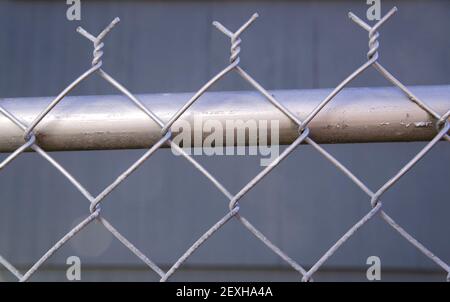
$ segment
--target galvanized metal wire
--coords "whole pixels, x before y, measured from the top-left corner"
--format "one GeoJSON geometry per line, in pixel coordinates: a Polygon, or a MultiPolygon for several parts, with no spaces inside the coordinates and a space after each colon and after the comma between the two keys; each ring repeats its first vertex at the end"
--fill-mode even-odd
{"type": "Polygon", "coordinates": [[[24,144],[8,156],[0,165],[0,170],[4,168],[27,149],[32,149],[58,170],[89,202],[89,212],[84,220],[77,225],[58,241],[23,274],[4,258],[0,255],[0,263],[20,281],[26,281],[60,248],[93,221],[98,221],[127,248],[160,277],[160,281],[167,281],[187,260],[206,241],[232,219],[236,219],[247,230],[295,270],[299,272],[301,281],[312,281],[314,275],[332,255],[368,221],[378,216],[427,257],[433,261],[447,273],[447,280],[450,280],[450,268],[448,264],[435,255],[403,228],[383,210],[382,196],[441,140],[450,141],[449,131],[450,125],[448,121],[450,110],[441,116],[415,95],[379,63],[379,28],[397,12],[395,6],[379,21],[371,26],[352,13],[349,13],[349,18],[369,33],[369,49],[366,61],[345,79],[318,105],[302,120],[281,103],[240,66],[241,35],[257,18],[259,14],[255,14],[237,30],[233,32],[217,21],[212,24],[230,39],[230,63],[196,92],[166,123],[142,104],[140,100],[118,82],[102,68],[103,40],[120,20],[116,18],[96,37],[81,27],[76,30],[94,44],[93,57],[90,68],[69,85],[28,125],[0,106],[0,112],[24,132],[24,144]],[[302,143],[309,144],[346,176],[369,197],[369,211],[344,234],[310,268],[306,268],[285,253],[245,218],[240,213],[240,200],[297,148],[302,143]],[[207,178],[229,201],[229,211],[186,250],[167,271],[163,270],[119,232],[111,223],[101,216],[101,205],[106,197],[160,148],[163,144],[168,144],[180,154],[207,178]],[[311,139],[308,125],[321,110],[343,89],[369,67],[373,68],[404,93],[406,97],[428,113],[435,122],[437,132],[434,138],[403,167],[381,187],[373,191],[338,160],[321,146],[311,139]],[[280,111],[292,120],[298,127],[298,138],[275,159],[239,191],[234,195],[200,164],[180,147],[172,141],[171,126],[214,84],[234,70],[242,79],[249,83],[280,111]],[[94,196],[58,162],[39,146],[34,132],[36,127],[46,116],[74,88],[93,74],[97,74],[130,100],[152,120],[161,127],[161,138],[136,161],[99,194],[94,196]]]}

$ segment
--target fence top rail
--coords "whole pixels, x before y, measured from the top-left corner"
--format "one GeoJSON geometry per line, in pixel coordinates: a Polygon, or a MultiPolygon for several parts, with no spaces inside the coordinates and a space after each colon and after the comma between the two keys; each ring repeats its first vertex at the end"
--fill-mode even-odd
{"type": "Polygon", "coordinates": [[[0,263],[21,281],[27,281],[58,250],[93,221],[98,221],[130,251],[161,277],[159,281],[166,281],[212,236],[232,219],[236,219],[252,234],[300,274],[302,281],[313,281],[313,276],[336,251],[364,225],[374,217],[379,216],[413,246],[445,271],[450,282],[450,266],[405,230],[384,211],[381,197],[389,190],[421,160],[441,139],[450,140],[449,86],[407,87],[379,62],[378,29],[398,10],[394,7],[372,27],[350,12],[349,17],[368,32],[369,48],[366,61],[345,78],[333,90],[301,91],[268,91],[240,65],[240,34],[257,18],[256,13],[234,33],[219,22],[214,22],[217,28],[231,38],[230,63],[193,94],[165,94],[136,96],[102,68],[103,38],[120,20],[115,18],[97,37],[81,27],[78,31],[93,43],[91,67],[66,87],[54,98],[0,100],[0,112],[8,122],[0,119],[1,134],[0,143],[4,150],[14,151],[0,163],[0,171],[30,147],[46,160],[89,201],[89,211],[83,220],[62,237],[22,275],[10,262],[0,256],[0,263]],[[242,199],[302,143],[307,143],[331,163],[366,194],[370,201],[370,210],[347,230],[311,267],[306,268],[287,255],[246,219],[240,211],[242,199]],[[204,233],[165,271],[144,254],[101,215],[101,206],[107,197],[164,144],[169,144],[226,197],[229,211],[204,233]],[[196,119],[214,120],[210,128],[224,128],[226,139],[229,132],[236,132],[237,122],[231,125],[235,128],[223,127],[223,123],[240,121],[241,133],[248,128],[249,138],[241,144],[257,143],[261,137],[254,139],[254,130],[251,136],[249,122],[256,126],[257,134],[265,127],[264,135],[268,134],[268,122],[274,121],[282,144],[290,144],[236,193],[232,193],[185,150],[176,144],[174,136],[181,123],[183,128],[194,132],[194,146],[199,133],[205,135],[203,126],[196,127],[196,119]],[[380,187],[373,190],[353,173],[341,162],[317,143],[400,141],[428,140],[427,144],[380,187]],[[97,195],[91,194],[76,178],[41,147],[51,150],[110,149],[121,148],[147,148],[146,152],[97,195]],[[129,100],[127,104],[119,96],[66,97],[75,87],[95,73],[129,100]],[[230,72],[236,73],[258,93],[236,92],[205,93],[217,82],[230,72]],[[396,88],[363,88],[345,89],[351,82],[369,68],[373,68],[396,88]]]}
{"type": "MultiPolygon", "coordinates": [[[[161,128],[124,97],[119,95],[104,95],[102,96],[69,96],[49,113],[36,128],[36,137],[41,147],[50,151],[124,149],[148,148],[161,138],[161,128]]],[[[351,143],[374,142],[417,141],[429,140],[436,134],[435,119],[409,100],[395,87],[373,87],[371,88],[349,88],[343,91],[312,120],[309,126],[312,138],[319,143],[351,143]]],[[[175,136],[179,131],[180,122],[190,123],[192,133],[207,120],[216,120],[224,125],[228,121],[234,123],[238,130],[246,126],[235,121],[254,121],[258,127],[261,121],[267,121],[269,130],[273,125],[272,121],[278,121],[280,144],[290,144],[296,139],[298,132],[296,125],[286,116],[256,92],[242,91],[238,92],[209,92],[173,125],[172,131],[175,136]]],[[[301,118],[306,117],[328,93],[330,89],[311,89],[307,90],[280,90],[272,92],[284,105],[301,118]]],[[[169,119],[192,93],[166,93],[164,94],[146,94],[138,96],[142,103],[165,121],[169,119]]],[[[0,106],[8,110],[24,123],[29,124],[50,101],[50,97],[33,97],[31,98],[10,98],[0,99],[0,106]]],[[[443,86],[416,86],[411,89],[426,100],[439,114],[444,114],[450,106],[450,85],[443,86]]],[[[0,152],[10,152],[24,144],[23,131],[4,116],[0,114],[0,152]]],[[[203,130],[203,139],[211,133],[203,130]]],[[[245,145],[253,144],[246,138],[245,145]]],[[[197,141],[192,141],[192,146],[196,146],[197,141]]]]}

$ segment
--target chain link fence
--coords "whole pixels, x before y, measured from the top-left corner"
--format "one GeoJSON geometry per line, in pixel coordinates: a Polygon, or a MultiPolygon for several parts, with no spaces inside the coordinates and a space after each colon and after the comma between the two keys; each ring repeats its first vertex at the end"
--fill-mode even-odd
{"type": "Polygon", "coordinates": [[[102,65],[103,47],[103,40],[118,22],[118,18],[114,19],[97,37],[80,27],[76,30],[94,44],[92,67],[68,86],[28,125],[23,122],[4,108],[0,107],[0,112],[23,131],[25,143],[0,163],[0,170],[10,163],[26,150],[32,149],[58,170],[89,202],[89,213],[86,218],[72,229],[58,241],[23,274],[4,258],[0,255],[0,261],[19,281],[26,281],[61,247],[93,221],[98,221],[117,239],[152,270],[160,276],[160,281],[167,281],[201,245],[232,219],[236,219],[246,229],[300,274],[302,281],[312,281],[314,275],[333,254],[368,221],[377,215],[427,257],[433,261],[447,273],[447,281],[450,281],[450,266],[435,255],[398,224],[383,209],[382,196],[441,140],[450,141],[449,131],[450,127],[448,120],[450,112],[440,115],[417,97],[387,70],[379,62],[378,48],[379,28],[398,10],[394,7],[372,27],[352,13],[348,13],[351,20],[368,32],[369,42],[369,49],[366,62],[345,79],[305,118],[301,120],[289,110],[240,66],[241,34],[258,18],[256,13],[237,30],[233,32],[219,22],[212,23],[218,30],[230,38],[231,46],[230,64],[211,79],[202,87],[165,123],[148,108],[142,104],[140,100],[104,70],[102,65]],[[244,217],[240,213],[240,200],[266,176],[294,151],[303,142],[311,146],[362,190],[369,198],[371,210],[358,221],[323,254],[315,264],[308,268],[303,266],[286,254],[244,217]],[[164,144],[169,144],[172,149],[180,154],[213,183],[216,188],[229,200],[229,211],[186,250],[167,271],[163,270],[125,237],[107,220],[101,214],[101,205],[105,198],[164,144]],[[409,100],[428,113],[435,122],[437,135],[391,178],[377,190],[372,190],[324,148],[311,139],[308,125],[323,108],[343,89],[354,79],[371,66],[386,79],[401,90],[409,100]],[[243,80],[248,82],[272,104],[298,126],[298,138],[236,194],[231,193],[210,173],[183,149],[172,141],[171,126],[215,83],[230,72],[236,72],[243,80]],[[60,164],[39,146],[34,131],[36,127],[58,103],[78,85],[93,74],[97,74],[124,95],[161,128],[161,138],[135,162],[98,195],[94,196],[60,164]]]}

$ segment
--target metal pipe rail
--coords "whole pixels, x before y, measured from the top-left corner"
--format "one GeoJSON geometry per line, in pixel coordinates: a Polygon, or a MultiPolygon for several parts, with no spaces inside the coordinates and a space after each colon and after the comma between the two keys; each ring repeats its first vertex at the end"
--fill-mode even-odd
{"type": "Polygon", "coordinates": [[[27,281],[60,248],[93,221],[98,221],[129,250],[160,276],[160,281],[167,281],[187,260],[205,242],[232,219],[236,219],[242,226],[301,275],[302,281],[312,281],[312,277],[335,252],[366,223],[376,216],[380,217],[406,240],[445,271],[450,282],[450,266],[399,225],[383,208],[384,195],[406,174],[443,138],[450,142],[449,130],[450,86],[414,87],[412,92],[378,62],[378,29],[398,10],[394,7],[374,25],[370,26],[354,14],[349,13],[350,18],[369,33],[369,48],[367,60],[341,82],[333,90],[275,91],[273,96],[239,65],[240,35],[259,16],[255,14],[236,31],[232,31],[218,22],[212,23],[231,40],[230,63],[193,94],[158,94],[136,97],[102,68],[103,39],[120,20],[116,17],[97,37],[79,27],[78,32],[92,42],[94,47],[92,66],[67,86],[54,98],[5,99],[0,101],[0,124],[0,151],[15,151],[0,162],[0,170],[28,148],[33,149],[60,172],[89,202],[89,214],[58,241],[22,275],[15,267],[1,256],[0,263],[21,281],[27,281]],[[311,267],[305,268],[286,254],[240,213],[241,200],[302,143],[306,142],[364,192],[370,200],[370,210],[347,230],[311,267]],[[101,208],[106,198],[164,144],[169,142],[175,151],[182,156],[226,197],[229,210],[205,232],[165,271],[144,254],[101,215],[101,208]],[[272,143],[291,144],[236,193],[232,193],[196,160],[174,142],[180,125],[191,132],[183,132],[183,139],[189,135],[195,146],[200,146],[211,134],[195,122],[202,119],[215,128],[214,139],[219,135],[217,128],[224,129],[225,141],[239,131],[241,136],[248,126],[252,134],[242,145],[256,144],[254,128],[259,126],[257,133],[266,137],[270,126],[277,125],[274,133],[280,139],[272,143]],[[316,143],[411,141],[428,140],[425,146],[382,186],[373,190],[342,163],[316,143]],[[97,195],[93,195],[68,171],[40,147],[50,150],[67,150],[148,148],[141,156],[97,195]],[[95,72],[124,96],[66,97],[76,86],[95,72]],[[235,72],[258,92],[230,92],[204,93],[228,72],[235,72]],[[361,88],[345,89],[350,82],[371,66],[397,88],[361,88]],[[227,127],[232,122],[233,128],[227,127]]]}
{"type": "MultiPolygon", "coordinates": [[[[315,117],[308,126],[313,140],[319,143],[352,143],[375,142],[416,141],[430,141],[436,134],[435,119],[410,100],[398,88],[388,87],[375,88],[349,88],[344,90],[315,117]]],[[[51,111],[36,127],[36,138],[42,148],[49,151],[122,149],[148,148],[161,138],[161,127],[152,121],[138,108],[123,96],[115,95],[103,96],[77,96],[67,97],[51,111]]],[[[290,119],[256,92],[208,92],[173,125],[173,134],[177,135],[182,119],[191,125],[192,137],[194,137],[194,118],[205,121],[210,119],[219,120],[224,126],[226,121],[244,121],[255,120],[258,126],[260,121],[268,121],[268,132],[273,120],[279,121],[279,144],[291,144],[298,136],[298,128],[290,119]]],[[[316,89],[314,90],[287,90],[273,91],[274,95],[289,109],[301,119],[307,116],[329,93],[330,89],[316,89]]],[[[190,93],[177,93],[173,94],[153,94],[137,95],[143,104],[166,122],[172,117],[191,95],[190,93]]],[[[0,99],[0,105],[27,125],[52,101],[51,97],[34,97],[32,98],[10,98],[0,99]]],[[[444,86],[418,86],[410,88],[439,114],[444,114],[450,107],[450,85],[444,86]]],[[[4,116],[0,114],[0,152],[11,152],[24,144],[24,132],[4,116]]],[[[198,141],[192,141],[192,146],[198,147],[198,141]]],[[[203,132],[203,139],[211,133],[203,132]]],[[[246,137],[245,144],[252,144],[246,137]]]]}

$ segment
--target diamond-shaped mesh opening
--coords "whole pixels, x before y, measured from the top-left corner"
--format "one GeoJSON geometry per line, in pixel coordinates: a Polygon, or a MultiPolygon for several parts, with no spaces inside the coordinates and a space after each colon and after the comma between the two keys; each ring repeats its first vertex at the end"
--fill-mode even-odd
{"type": "Polygon", "coordinates": [[[380,218],[416,248],[445,271],[450,274],[449,266],[419,242],[390,216],[383,209],[384,195],[406,174],[442,139],[450,140],[448,134],[450,127],[447,121],[449,114],[439,115],[423,101],[414,95],[400,82],[389,73],[378,61],[378,29],[397,11],[394,7],[376,24],[370,26],[353,14],[349,15],[351,19],[369,33],[369,51],[367,55],[368,60],[343,81],[319,104],[306,116],[301,119],[284,106],[282,102],[261,86],[240,64],[240,36],[259,15],[255,14],[234,33],[220,23],[214,22],[215,26],[230,39],[231,45],[230,63],[190,98],[167,122],[163,121],[148,108],[143,105],[141,101],[102,69],[103,39],[119,20],[117,18],[105,29],[98,36],[94,36],[81,28],[77,30],[94,44],[92,67],[70,85],[57,97],[33,121],[25,124],[3,108],[1,112],[24,131],[24,145],[1,163],[16,159],[26,148],[31,148],[58,170],[90,203],[89,213],[79,218],[80,222],[61,238],[27,271],[23,275],[4,258],[0,258],[0,262],[20,280],[26,281],[50,258],[54,255],[69,241],[95,221],[101,224],[127,248],[165,281],[172,277],[190,258],[194,253],[203,249],[203,245],[232,220],[240,225],[272,251],[283,261],[299,273],[299,280],[312,281],[314,276],[334,255],[339,253],[346,242],[357,234],[376,217],[380,218]],[[429,114],[436,121],[437,135],[429,142],[409,161],[386,182],[381,187],[373,189],[350,171],[337,159],[313,140],[308,125],[321,111],[328,104],[353,80],[366,70],[373,67],[393,84],[401,89],[406,96],[429,114]],[[121,184],[165,143],[170,143],[172,148],[181,152],[183,158],[216,187],[228,205],[228,209],[221,214],[220,220],[213,219],[213,223],[198,234],[196,241],[173,263],[163,270],[139,250],[104,217],[100,207],[107,196],[121,184]],[[98,195],[93,195],[72,175],[48,153],[39,147],[39,142],[35,141],[34,132],[46,116],[75,87],[95,73],[100,76],[123,94],[162,129],[161,139],[144,153],[139,160],[130,166],[103,191],[98,195]],[[306,267],[283,251],[249,220],[240,208],[245,206],[246,199],[251,198],[251,191],[258,186],[263,186],[269,174],[278,169],[281,162],[290,160],[295,149],[304,148],[301,143],[307,143],[354,183],[367,195],[368,209],[351,223],[339,238],[314,260],[312,264],[306,267]],[[172,137],[171,126],[215,83],[230,72],[235,72],[294,123],[299,129],[298,136],[292,144],[286,147],[272,163],[263,169],[253,178],[236,192],[231,192],[195,159],[171,142],[172,137]]]}

